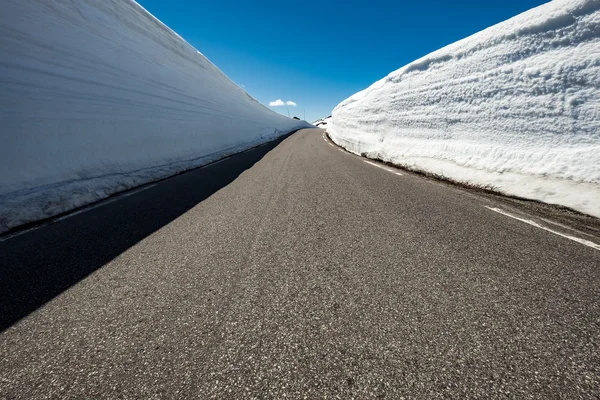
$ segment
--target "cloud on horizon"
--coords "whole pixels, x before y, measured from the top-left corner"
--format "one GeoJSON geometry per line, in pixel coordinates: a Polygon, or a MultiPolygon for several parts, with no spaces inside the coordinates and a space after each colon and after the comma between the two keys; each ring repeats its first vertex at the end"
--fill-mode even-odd
{"type": "Polygon", "coordinates": [[[269,102],[269,106],[273,107],[282,106],[297,106],[297,104],[295,102],[291,101],[287,101],[285,102],[280,99],[277,99],[277,100],[269,102]]]}

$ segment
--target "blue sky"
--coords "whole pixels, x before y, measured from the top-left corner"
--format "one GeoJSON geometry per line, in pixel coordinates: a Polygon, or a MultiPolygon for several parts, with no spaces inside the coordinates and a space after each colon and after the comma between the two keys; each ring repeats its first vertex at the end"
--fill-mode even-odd
{"type": "MultiPolygon", "coordinates": [[[[298,2],[283,1],[179,0],[137,0],[141,5],[174,30],[206,56],[232,79],[265,105],[274,100],[294,101],[298,107],[290,107],[290,112],[302,118],[305,110],[308,122],[326,116],[342,100],[406,64],[437,49],[547,1],[541,0],[429,0],[407,1],[395,0],[347,1],[305,0],[298,2]]],[[[277,111],[287,114],[285,107],[272,107],[277,111]]]]}

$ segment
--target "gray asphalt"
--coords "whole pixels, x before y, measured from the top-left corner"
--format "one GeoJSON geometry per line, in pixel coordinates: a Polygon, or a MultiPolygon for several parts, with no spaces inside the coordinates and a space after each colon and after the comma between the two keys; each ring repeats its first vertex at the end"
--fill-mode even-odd
{"type": "Polygon", "coordinates": [[[302,130],[282,140],[149,186],[73,216],[1,241],[0,296],[0,397],[10,399],[51,398],[183,398],[406,398],[425,399],[446,398],[585,399],[600,398],[600,251],[488,209],[486,205],[596,243],[597,220],[582,217],[588,230],[566,225],[560,209],[555,224],[544,206],[528,206],[456,187],[402,171],[389,172],[334,147],[323,138],[323,130],[302,130]]]}

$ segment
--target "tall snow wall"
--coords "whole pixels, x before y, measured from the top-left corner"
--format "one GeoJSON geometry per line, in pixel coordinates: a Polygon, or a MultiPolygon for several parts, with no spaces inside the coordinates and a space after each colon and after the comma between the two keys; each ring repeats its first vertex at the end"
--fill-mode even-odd
{"type": "Polygon", "coordinates": [[[328,131],[333,140],[351,151],[418,170],[439,174],[458,181],[491,186],[505,193],[563,205],[600,218],[600,0],[554,0],[432,53],[403,67],[344,101],[334,109],[328,131]]]}
{"type": "Polygon", "coordinates": [[[233,82],[198,51],[132,0],[4,0],[0,12],[0,131],[0,232],[21,224],[50,216],[103,198],[113,193],[195,167],[272,139],[308,124],[287,118],[264,107],[233,82]]]}

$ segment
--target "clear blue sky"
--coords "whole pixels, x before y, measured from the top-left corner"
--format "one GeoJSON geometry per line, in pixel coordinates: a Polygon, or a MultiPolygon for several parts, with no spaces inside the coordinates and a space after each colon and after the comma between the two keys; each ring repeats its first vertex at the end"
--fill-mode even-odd
{"type": "MultiPolygon", "coordinates": [[[[175,31],[206,56],[233,80],[265,105],[277,99],[294,101],[299,105],[289,111],[302,118],[305,109],[307,121],[311,121],[327,115],[342,100],[406,64],[437,49],[546,2],[545,0],[422,0],[412,1],[390,0],[345,1],[309,0],[298,1],[228,0],[137,0],[141,5],[175,31]]],[[[285,107],[272,108],[285,114],[285,107]]]]}

